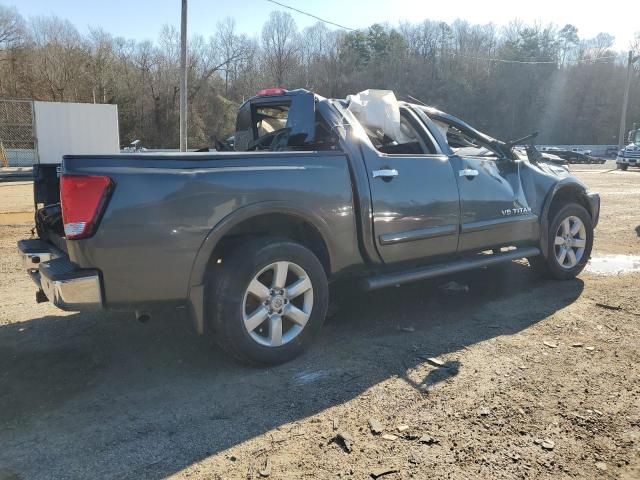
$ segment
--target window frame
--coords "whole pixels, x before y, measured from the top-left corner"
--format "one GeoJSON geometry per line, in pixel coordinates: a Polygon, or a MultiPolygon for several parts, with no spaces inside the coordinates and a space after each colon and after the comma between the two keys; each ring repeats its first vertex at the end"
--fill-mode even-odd
{"type": "Polygon", "coordinates": [[[401,117],[406,119],[417,135],[419,141],[423,149],[429,150],[428,146],[431,144],[433,152],[423,153],[388,153],[382,152],[376,148],[366,132],[363,125],[358,121],[355,115],[351,114],[360,125],[365,133],[365,139],[363,139],[371,150],[377,154],[380,158],[436,158],[440,158],[445,154],[432,134],[411,109],[407,106],[400,104],[400,111],[401,117]]]}

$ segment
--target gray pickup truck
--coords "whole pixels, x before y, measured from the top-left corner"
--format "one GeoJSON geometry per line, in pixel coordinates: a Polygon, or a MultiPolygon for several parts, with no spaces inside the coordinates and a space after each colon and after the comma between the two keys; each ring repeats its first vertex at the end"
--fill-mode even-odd
{"type": "Polygon", "coordinates": [[[391,91],[370,90],[342,99],[327,99],[305,90],[266,89],[239,107],[233,151],[178,154],[127,154],[104,156],[65,156],[58,176],[39,168],[34,182],[38,238],[17,243],[26,269],[37,285],[37,301],[49,301],[65,311],[98,308],[135,311],[139,319],[160,306],[187,307],[199,333],[211,335],[231,354],[246,362],[272,364],[290,360],[308,346],[322,325],[327,310],[329,282],[342,278],[356,287],[372,290],[527,257],[532,267],[561,280],[575,277],[589,260],[600,204],[599,197],[562,167],[547,163],[533,147],[527,147],[527,157],[516,153],[515,142],[502,142],[483,134],[457,118],[430,107],[398,101],[391,91]]]}

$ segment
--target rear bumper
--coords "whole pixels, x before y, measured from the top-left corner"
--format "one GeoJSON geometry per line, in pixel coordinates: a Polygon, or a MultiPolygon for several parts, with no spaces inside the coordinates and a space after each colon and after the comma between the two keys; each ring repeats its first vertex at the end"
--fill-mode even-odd
{"type": "Polygon", "coordinates": [[[99,272],[94,269],[81,269],[71,262],[66,254],[47,243],[40,240],[23,240],[18,242],[18,249],[22,258],[23,265],[36,285],[46,296],[49,301],[62,310],[76,311],[98,309],[103,307],[102,286],[99,272]]]}
{"type": "Polygon", "coordinates": [[[591,212],[593,227],[595,228],[597,225],[599,220],[600,206],[600,198],[599,194],[595,193],[588,193],[586,196],[589,203],[591,212]]]}

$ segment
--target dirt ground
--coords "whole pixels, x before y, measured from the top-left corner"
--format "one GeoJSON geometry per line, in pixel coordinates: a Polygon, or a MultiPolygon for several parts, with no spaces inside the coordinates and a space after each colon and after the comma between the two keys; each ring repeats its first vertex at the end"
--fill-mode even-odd
{"type": "MultiPolygon", "coordinates": [[[[574,281],[560,282],[537,279],[523,262],[365,294],[343,285],[333,289],[333,312],[315,346],[299,359],[277,368],[257,369],[236,365],[191,330],[187,317],[173,311],[161,313],[146,324],[137,323],[130,313],[68,314],[34,301],[34,288],[19,264],[14,242],[30,236],[30,217],[29,212],[31,185],[22,183],[0,185],[0,479],[97,478],[178,478],[235,479],[370,478],[381,473],[383,479],[514,479],[519,478],[640,479],[640,305],[638,301],[639,272],[604,276],[587,271],[574,281]],[[439,287],[452,279],[469,287],[469,291],[445,292],[439,287]],[[371,419],[384,430],[380,436],[370,432],[371,419]]],[[[593,255],[640,255],[640,171],[613,172],[609,166],[573,168],[577,175],[602,195],[602,213],[593,255]]]]}

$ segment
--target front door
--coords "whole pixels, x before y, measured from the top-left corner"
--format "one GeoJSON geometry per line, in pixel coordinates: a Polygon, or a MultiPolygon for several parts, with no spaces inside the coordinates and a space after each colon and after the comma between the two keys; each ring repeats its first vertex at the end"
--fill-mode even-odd
{"type": "Polygon", "coordinates": [[[456,170],[461,202],[461,223],[459,245],[459,251],[469,251],[509,245],[538,238],[538,217],[531,211],[522,187],[520,175],[520,160],[500,159],[496,157],[467,156],[457,155],[450,159],[456,170]]]}
{"type": "Polygon", "coordinates": [[[364,142],[363,153],[368,174],[373,208],[373,228],[375,243],[382,260],[386,263],[417,261],[424,258],[455,253],[457,249],[460,212],[458,189],[453,169],[448,157],[437,152],[436,148],[418,133],[420,127],[418,121],[411,112],[402,109],[401,123],[405,136],[404,143],[386,143],[386,137],[378,139],[368,131],[370,142],[364,142]]]}

